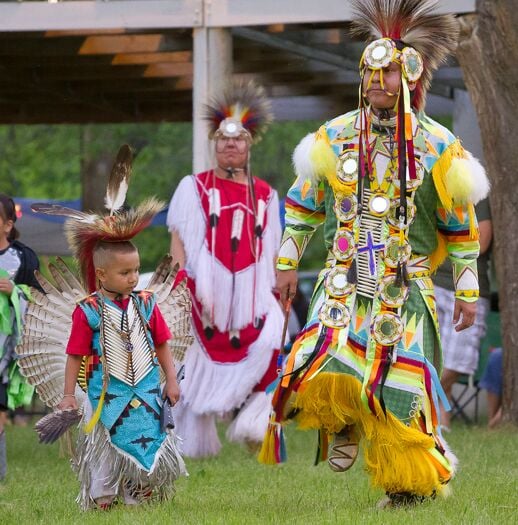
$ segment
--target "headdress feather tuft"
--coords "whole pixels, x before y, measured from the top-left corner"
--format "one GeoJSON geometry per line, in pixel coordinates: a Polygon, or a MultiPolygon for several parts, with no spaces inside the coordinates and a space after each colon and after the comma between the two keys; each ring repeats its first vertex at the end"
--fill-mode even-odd
{"type": "Polygon", "coordinates": [[[97,242],[102,241],[114,242],[130,240],[141,231],[150,225],[155,215],[164,207],[164,203],[152,197],[141,203],[137,208],[121,209],[126,195],[128,183],[131,171],[131,151],[129,146],[124,146],[120,149],[111,174],[106,195],[108,200],[107,204],[110,214],[105,215],[83,212],[56,205],[36,204],[32,206],[33,211],[46,214],[66,216],[65,230],[70,247],[79,265],[84,284],[90,293],[96,289],[95,271],[93,264],[93,251],[97,242]]]}
{"type": "Polygon", "coordinates": [[[131,173],[133,155],[130,147],[126,144],[120,148],[113,166],[111,172],[106,191],[105,200],[105,206],[112,215],[124,205],[129,184],[131,173]]]}
{"type": "Polygon", "coordinates": [[[221,98],[215,97],[205,107],[205,112],[204,117],[209,123],[210,130],[208,135],[211,139],[219,128],[222,121],[228,118],[232,118],[238,121],[250,134],[254,142],[259,141],[261,136],[266,130],[273,118],[270,104],[263,87],[258,85],[251,81],[248,82],[238,81],[227,87],[221,98]]]}
{"type": "Polygon", "coordinates": [[[423,60],[424,71],[417,85],[412,105],[419,109],[423,109],[426,92],[430,87],[433,71],[437,69],[455,49],[457,44],[459,29],[456,18],[450,14],[438,14],[434,12],[437,6],[437,0],[352,0],[355,17],[352,23],[351,35],[370,40],[387,37],[395,40],[399,40],[419,52],[423,60]]]}

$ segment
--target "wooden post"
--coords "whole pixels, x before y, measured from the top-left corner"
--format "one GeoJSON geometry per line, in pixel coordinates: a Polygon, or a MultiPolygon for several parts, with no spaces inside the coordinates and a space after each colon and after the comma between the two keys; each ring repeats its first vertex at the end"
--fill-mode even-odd
{"type": "Polygon", "coordinates": [[[193,174],[208,169],[212,166],[208,133],[208,127],[202,117],[204,110],[204,106],[212,96],[220,94],[224,88],[232,79],[232,37],[229,29],[202,27],[193,29],[193,57],[194,67],[193,90],[193,174]]]}

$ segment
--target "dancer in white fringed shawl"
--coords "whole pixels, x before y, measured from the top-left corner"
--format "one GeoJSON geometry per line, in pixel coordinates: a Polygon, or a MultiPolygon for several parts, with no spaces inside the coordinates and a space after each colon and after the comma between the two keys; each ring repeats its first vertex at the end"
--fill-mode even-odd
{"type": "Polygon", "coordinates": [[[168,342],[174,332],[174,355],[178,362],[192,339],[190,332],[190,300],[185,281],[173,286],[176,272],[172,271],[170,255],[163,260],[149,285],[155,290],[133,291],[138,281],[139,254],[130,239],[148,225],[163,205],[152,198],[136,208],[122,211],[131,165],[131,150],[123,145],[112,172],[106,196],[106,204],[111,214],[100,216],[54,206],[35,205],[35,211],[70,217],[66,224],[70,244],[79,263],[85,288],[60,260],[48,267],[57,285],[37,276],[47,295],[35,292],[35,305],[28,308],[25,332],[18,350],[20,368],[46,404],[58,410],[44,418],[36,425],[42,442],[52,442],[72,424],[82,420],[74,463],[81,485],[78,501],[83,510],[95,507],[107,510],[118,498],[125,504],[137,504],[152,498],[164,499],[174,494],[174,482],[186,469],[178,451],[175,434],[161,422],[161,414],[168,406],[163,397],[173,405],[179,397],[174,361],[168,342]]]}
{"type": "Polygon", "coordinates": [[[262,90],[252,84],[230,87],[224,97],[207,108],[216,167],[202,173],[185,177],[180,183],[171,201],[168,223],[172,236],[172,256],[186,270],[193,300],[193,325],[195,341],[186,354],[185,375],[180,403],[176,406],[178,435],[185,439],[181,449],[186,456],[195,457],[217,455],[221,446],[215,424],[217,416],[240,410],[227,431],[227,438],[234,442],[261,443],[268,421],[271,396],[264,391],[275,378],[277,353],[282,331],[282,312],[272,292],[275,282],[274,260],[280,243],[279,207],[277,193],[265,182],[252,176],[250,169],[250,147],[270,119],[269,108],[262,90]]]}

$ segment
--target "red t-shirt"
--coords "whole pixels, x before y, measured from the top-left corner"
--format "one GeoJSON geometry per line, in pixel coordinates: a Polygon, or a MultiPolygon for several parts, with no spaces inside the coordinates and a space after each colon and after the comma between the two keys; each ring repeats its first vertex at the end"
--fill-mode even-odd
{"type": "MultiPolygon", "coordinates": [[[[92,341],[93,332],[88,323],[86,315],[78,305],[72,315],[72,328],[65,354],[85,356],[93,355],[92,341]]],[[[155,347],[171,339],[171,333],[156,303],[149,321],[149,325],[152,337],[155,347]]],[[[114,301],[114,303],[124,310],[128,307],[129,297],[121,301],[114,301]]]]}

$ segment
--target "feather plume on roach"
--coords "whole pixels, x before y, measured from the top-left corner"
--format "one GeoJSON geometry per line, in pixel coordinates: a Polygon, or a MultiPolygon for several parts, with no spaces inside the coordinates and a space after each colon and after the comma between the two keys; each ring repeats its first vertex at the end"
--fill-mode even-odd
{"type": "Polygon", "coordinates": [[[251,82],[236,81],[225,89],[221,97],[214,97],[205,107],[204,118],[209,124],[209,136],[211,140],[220,128],[221,123],[228,119],[232,119],[241,125],[244,130],[249,133],[253,142],[258,142],[272,120],[273,116],[270,103],[263,87],[251,82]]]}
{"type": "Polygon", "coordinates": [[[133,156],[132,151],[129,145],[125,144],[120,148],[110,174],[105,196],[105,205],[111,216],[124,205],[129,185],[129,181],[131,174],[133,156]]]}
{"type": "Polygon", "coordinates": [[[418,109],[423,109],[426,93],[430,86],[433,73],[456,48],[459,31],[457,20],[452,14],[439,14],[435,12],[437,5],[437,0],[352,0],[354,15],[351,27],[351,35],[357,37],[369,40],[375,40],[381,38],[390,38],[395,41],[402,41],[406,46],[410,46],[420,53],[424,68],[423,73],[417,84],[413,99],[412,105],[418,109]]]}
{"type": "Polygon", "coordinates": [[[129,145],[125,145],[120,148],[110,175],[105,196],[105,204],[110,214],[104,215],[79,211],[57,205],[43,204],[35,204],[31,207],[35,212],[68,217],[65,223],[65,230],[70,248],[78,262],[85,287],[90,293],[96,289],[95,273],[92,254],[97,241],[106,241],[113,242],[130,240],[141,231],[150,225],[155,215],[164,208],[165,204],[153,197],[144,201],[137,208],[122,209],[127,193],[131,171],[132,153],[129,145]]]}

